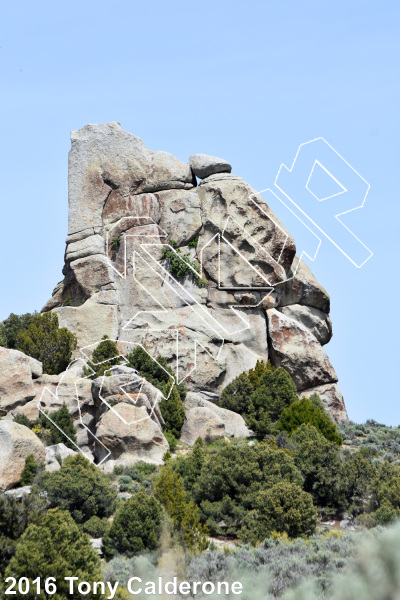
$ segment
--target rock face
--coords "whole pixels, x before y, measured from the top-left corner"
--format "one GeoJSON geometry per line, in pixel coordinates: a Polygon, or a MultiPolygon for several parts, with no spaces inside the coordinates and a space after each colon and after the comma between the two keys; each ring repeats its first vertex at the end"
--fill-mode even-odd
{"type": "Polygon", "coordinates": [[[268,314],[270,347],[272,360],[276,366],[283,367],[290,373],[299,391],[325,383],[336,383],[338,379],[334,370],[330,363],[327,355],[311,332],[302,324],[288,317],[274,309],[269,309],[268,314]]]}
{"type": "Polygon", "coordinates": [[[44,446],[37,436],[28,428],[22,425],[9,421],[2,420],[0,423],[0,490],[7,490],[17,485],[19,481],[25,465],[26,458],[32,453],[37,463],[44,461],[46,455],[46,451],[44,446]]]}
{"type": "MultiPolygon", "coordinates": [[[[240,177],[231,174],[231,165],[224,160],[206,155],[192,155],[187,165],[168,153],[148,150],[142,140],[124,130],[116,122],[99,125],[89,125],[71,134],[72,145],[69,157],[69,219],[63,281],[56,286],[52,297],[42,310],[56,310],[61,324],[77,334],[79,348],[98,343],[105,334],[118,341],[123,354],[124,344],[141,344],[155,360],[160,354],[184,378],[189,391],[217,393],[242,371],[254,367],[256,361],[270,359],[275,366],[283,365],[290,372],[300,393],[320,389],[326,406],[336,420],[347,419],[347,414],[337,384],[337,377],[322,346],[328,342],[332,334],[329,296],[304,262],[298,260],[294,240],[256,191],[240,177]],[[203,180],[197,185],[196,176],[203,180]]],[[[147,411],[153,401],[143,389],[136,410],[147,411]]],[[[210,406],[197,405],[188,409],[209,415],[210,406]]],[[[114,390],[108,394],[119,407],[121,392],[114,390]]],[[[159,414],[149,419],[157,428],[161,423],[159,414]]],[[[230,426],[225,417],[225,435],[230,426]]],[[[96,418],[112,419],[99,413],[96,418]]],[[[114,454],[127,452],[119,447],[114,454]]]]}

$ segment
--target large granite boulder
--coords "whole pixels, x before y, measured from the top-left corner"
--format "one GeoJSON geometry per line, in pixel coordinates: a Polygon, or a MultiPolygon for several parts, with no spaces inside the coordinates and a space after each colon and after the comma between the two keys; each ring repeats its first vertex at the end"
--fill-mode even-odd
{"type": "Polygon", "coordinates": [[[24,468],[26,458],[33,453],[36,462],[39,463],[45,460],[46,452],[44,445],[36,435],[28,428],[11,421],[1,420],[0,423],[0,490],[6,490],[16,486],[20,480],[22,472],[24,468]]]}
{"type": "Polygon", "coordinates": [[[78,348],[75,356],[79,355],[78,350],[102,339],[105,334],[111,339],[115,339],[118,335],[118,309],[116,303],[112,303],[113,297],[102,297],[100,294],[107,294],[107,292],[101,292],[89,298],[83,305],[76,307],[68,306],[58,307],[54,309],[58,316],[60,327],[65,327],[74,332],[78,340],[78,348]]]}
{"type": "Polygon", "coordinates": [[[186,410],[185,419],[181,432],[181,441],[191,446],[193,446],[198,437],[204,440],[214,441],[223,438],[225,435],[225,424],[221,417],[217,415],[214,411],[207,407],[202,407],[198,406],[186,410]]]}
{"type": "Polygon", "coordinates": [[[316,339],[304,325],[288,317],[274,309],[269,309],[267,313],[268,317],[268,333],[270,348],[270,355],[275,365],[286,369],[292,377],[298,391],[323,384],[330,383],[336,383],[338,379],[326,353],[316,339]]]}
{"type": "Polygon", "coordinates": [[[337,423],[348,421],[348,416],[343,397],[340,391],[339,386],[335,383],[328,383],[330,384],[321,385],[299,392],[299,398],[308,398],[315,393],[319,396],[328,412],[337,423]]]}
{"type": "Polygon", "coordinates": [[[212,399],[217,400],[218,396],[213,394],[198,392],[189,392],[184,402],[185,409],[188,410],[199,407],[207,408],[216,414],[224,423],[224,435],[231,437],[248,437],[250,432],[242,416],[232,411],[220,407],[211,400],[212,399]]]}
{"type": "Polygon", "coordinates": [[[121,402],[101,416],[96,429],[96,439],[95,456],[98,461],[103,460],[110,452],[109,459],[116,461],[120,464],[130,465],[140,460],[149,460],[161,464],[164,454],[168,451],[169,446],[158,424],[150,418],[144,406],[139,407],[121,402]]]}
{"type": "Polygon", "coordinates": [[[231,165],[226,161],[222,159],[204,154],[194,154],[189,159],[189,164],[194,174],[201,179],[203,179],[211,175],[218,173],[230,173],[232,169],[231,165]]]}
{"type": "Polygon", "coordinates": [[[282,284],[277,286],[277,290],[280,295],[279,306],[285,306],[295,304],[310,306],[318,309],[328,314],[330,311],[330,299],[328,294],[321,284],[317,281],[307,264],[296,256],[293,260],[291,267],[287,273],[287,281],[282,284]]]}
{"type": "Polygon", "coordinates": [[[193,175],[189,166],[166,152],[155,152],[148,150],[141,139],[123,130],[119,123],[114,122],[99,125],[91,124],[71,133],[72,146],[69,155],[69,234],[102,226],[102,215],[112,191],[116,190],[119,196],[123,198],[129,195],[168,189],[188,189],[193,187],[193,175]]]}
{"type": "Polygon", "coordinates": [[[78,452],[73,450],[62,443],[59,443],[54,445],[46,447],[45,468],[46,472],[53,472],[58,471],[61,467],[61,463],[66,457],[76,455],[78,452]]]}
{"type": "Polygon", "coordinates": [[[130,404],[138,408],[144,407],[149,417],[161,428],[164,424],[164,420],[160,411],[159,404],[163,398],[161,391],[139,375],[134,369],[121,365],[113,368],[109,376],[103,376],[99,377],[92,382],[92,395],[95,407],[97,420],[111,407],[121,403],[130,404]]]}
{"type": "Polygon", "coordinates": [[[25,404],[35,397],[35,391],[34,380],[42,375],[42,364],[38,361],[17,350],[0,347],[0,409],[3,415],[9,411],[25,404]]]}

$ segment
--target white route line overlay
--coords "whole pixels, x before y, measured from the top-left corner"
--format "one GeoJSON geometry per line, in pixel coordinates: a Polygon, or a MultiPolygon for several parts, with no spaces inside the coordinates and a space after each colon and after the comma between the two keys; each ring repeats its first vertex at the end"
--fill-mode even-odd
{"type": "MultiPolygon", "coordinates": [[[[83,351],[92,346],[97,346],[102,340],[101,340],[79,350],[85,358],[80,358],[72,360],[57,385],[55,394],[46,386],[43,390],[41,395],[37,403],[37,408],[69,441],[78,451],[94,464],[98,467],[109,458],[111,452],[84,423],[81,408],[81,404],[79,397],[78,385],[80,381],[89,379],[94,372],[88,363],[88,359],[83,351]],[[59,401],[58,388],[63,381],[64,376],[67,374],[71,367],[81,362],[82,367],[88,368],[91,372],[83,377],[78,377],[74,382],[76,399],[79,416],[79,423],[86,429],[88,433],[107,453],[99,463],[95,463],[93,458],[85,453],[51,418],[51,416],[42,408],[41,403],[45,404],[43,398],[46,392],[59,401]]],[[[128,422],[99,394],[101,401],[111,410],[128,426],[138,423],[151,418],[154,413],[155,408],[161,399],[168,400],[173,388],[172,384],[167,397],[160,391],[152,405],[150,414],[136,421],[128,422]]],[[[122,341],[117,342],[133,346],[140,346],[157,365],[175,382],[174,377],[169,373],[151,356],[143,345],[139,343],[122,341]]],[[[126,363],[127,361],[124,355],[120,354],[117,358],[126,363]]],[[[132,401],[129,395],[121,385],[120,388],[130,401],[132,401]]],[[[110,359],[91,364],[99,365],[109,361],[110,359]]],[[[142,388],[145,379],[135,374],[137,378],[142,380],[142,388]]],[[[104,374],[100,390],[102,390],[105,375],[104,374]]],[[[111,370],[120,365],[116,365],[109,370],[111,370]]],[[[130,381],[123,385],[129,385],[130,381]]],[[[154,443],[161,445],[157,442],[154,443]]]]}
{"type": "MultiPolygon", "coordinates": [[[[373,252],[352,232],[339,217],[359,209],[363,208],[370,189],[370,185],[346,159],[332,146],[323,137],[319,137],[304,143],[300,144],[297,151],[291,167],[289,168],[282,162],[275,179],[274,184],[285,196],[289,201],[293,203],[314,226],[356,267],[360,268],[373,256],[373,252]],[[320,140],[322,140],[349,168],[367,185],[367,189],[363,199],[360,205],[335,215],[335,217],[340,223],[368,252],[369,256],[359,265],[308,215],[278,184],[277,181],[282,170],[285,169],[289,172],[292,172],[299,154],[302,147],[320,140]]],[[[322,201],[345,193],[346,189],[319,161],[315,161],[310,175],[305,187],[317,200],[322,201]],[[311,192],[308,187],[309,182],[314,169],[317,162],[328,174],[333,179],[343,188],[342,192],[320,199],[311,192]]],[[[278,197],[279,200],[304,224],[302,220],[278,197]]]]}

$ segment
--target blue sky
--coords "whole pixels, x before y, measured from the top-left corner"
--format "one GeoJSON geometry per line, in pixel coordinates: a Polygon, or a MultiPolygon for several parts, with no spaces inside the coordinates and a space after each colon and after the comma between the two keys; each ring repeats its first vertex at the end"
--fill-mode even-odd
{"type": "Polygon", "coordinates": [[[20,2],[3,4],[0,26],[0,136],[1,208],[0,271],[1,279],[0,318],[41,308],[60,279],[67,228],[67,154],[70,146],[69,132],[91,122],[119,121],[125,129],[141,137],[150,149],[170,151],[184,161],[198,151],[229,159],[235,172],[259,190],[272,186],[281,162],[290,166],[300,143],[322,136],[372,185],[364,209],[350,215],[348,225],[375,254],[362,269],[357,269],[329,243],[324,243],[312,270],[331,295],[334,338],[326,348],[339,377],[350,417],[358,422],[369,418],[395,425],[400,424],[400,404],[397,383],[399,366],[398,263],[400,209],[398,195],[400,10],[397,3],[350,0],[254,1],[159,2],[70,0],[66,2],[20,2]]]}

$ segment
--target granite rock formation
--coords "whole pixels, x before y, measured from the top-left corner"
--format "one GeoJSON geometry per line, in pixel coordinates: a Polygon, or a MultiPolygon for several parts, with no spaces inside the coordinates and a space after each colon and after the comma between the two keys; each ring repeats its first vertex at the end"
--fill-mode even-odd
{"type": "MultiPolygon", "coordinates": [[[[335,420],[347,419],[344,401],[337,384],[337,376],[322,345],[327,344],[332,336],[329,295],[314,277],[307,265],[296,256],[295,241],[254,189],[241,178],[231,173],[231,165],[224,160],[202,154],[193,155],[186,164],[166,152],[150,151],[141,140],[114,123],[88,125],[71,134],[72,145],[69,157],[69,217],[63,278],[42,311],[55,310],[62,326],[66,326],[78,336],[78,348],[96,344],[105,334],[123,344],[142,344],[152,356],[163,355],[185,381],[189,391],[216,394],[239,373],[254,366],[258,359],[270,359],[274,365],[285,367],[293,377],[300,395],[309,395],[316,390],[335,420]],[[184,259],[184,273],[173,272],[174,258],[179,267],[184,259]],[[166,259],[164,248],[171,254],[166,259]]],[[[114,425],[101,415],[102,435],[108,436],[114,425]]],[[[114,454],[125,453],[129,443],[113,450],[114,454]]],[[[210,407],[199,405],[188,410],[206,409],[210,407]]],[[[145,398],[136,411],[145,410],[145,398]]],[[[161,425],[152,419],[153,426],[161,425]]]]}

